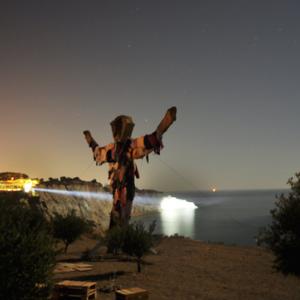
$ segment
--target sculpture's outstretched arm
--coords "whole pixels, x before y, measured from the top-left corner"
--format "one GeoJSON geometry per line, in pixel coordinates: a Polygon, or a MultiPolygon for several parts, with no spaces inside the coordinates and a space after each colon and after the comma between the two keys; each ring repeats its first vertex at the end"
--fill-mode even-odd
{"type": "Polygon", "coordinates": [[[98,144],[94,139],[91,134],[89,130],[85,130],[84,132],[83,130],[83,133],[87,142],[89,146],[92,150],[93,152],[97,146],[98,146],[98,144]]]}
{"type": "Polygon", "coordinates": [[[152,134],[148,134],[132,140],[132,146],[133,149],[132,154],[132,158],[137,159],[142,158],[147,155],[153,151],[158,154],[159,154],[163,146],[162,143],[162,136],[172,124],[176,119],[177,107],[172,107],[167,110],[165,115],[159,124],[157,128],[152,134]]]}
{"type": "Polygon", "coordinates": [[[167,130],[172,124],[176,119],[177,108],[175,106],[170,108],[169,108],[166,113],[164,117],[161,121],[156,130],[158,137],[161,137],[167,130]]]}
{"type": "Polygon", "coordinates": [[[99,147],[98,143],[95,140],[92,136],[90,132],[91,131],[85,130],[83,133],[87,142],[89,146],[92,150],[94,159],[96,162],[96,163],[100,165],[106,162],[110,162],[111,160],[111,152],[114,147],[114,144],[109,144],[103,147],[99,147]]]}

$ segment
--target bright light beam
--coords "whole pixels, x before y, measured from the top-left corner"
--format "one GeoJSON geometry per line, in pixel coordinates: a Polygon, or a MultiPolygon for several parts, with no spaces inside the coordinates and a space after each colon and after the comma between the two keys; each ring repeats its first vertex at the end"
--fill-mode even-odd
{"type": "MultiPolygon", "coordinates": [[[[193,203],[185,200],[170,196],[164,197],[162,199],[159,203],[159,198],[155,197],[150,197],[139,195],[137,195],[134,200],[134,203],[138,204],[158,206],[160,204],[160,208],[163,210],[168,210],[168,211],[184,209],[185,210],[194,210],[198,207],[193,203]]],[[[107,201],[113,200],[111,193],[105,192],[94,192],[82,191],[62,190],[58,189],[36,188],[32,188],[33,192],[48,193],[77,197],[107,201]]]]}
{"type": "MultiPolygon", "coordinates": [[[[34,188],[31,190],[38,192],[51,193],[61,195],[67,195],[77,197],[88,198],[92,199],[91,198],[99,200],[108,200],[106,201],[112,200],[112,196],[111,193],[105,192],[96,192],[78,191],[66,190],[56,189],[38,188],[34,188]]],[[[134,199],[134,203],[146,205],[154,205],[159,206],[159,201],[160,199],[156,197],[151,197],[147,196],[137,195],[134,199]]]]}
{"type": "Polygon", "coordinates": [[[54,194],[65,195],[73,196],[75,197],[92,198],[100,200],[111,200],[112,198],[111,194],[106,192],[94,192],[76,191],[62,190],[56,189],[36,188],[32,189],[37,192],[54,193],[54,194]]]}

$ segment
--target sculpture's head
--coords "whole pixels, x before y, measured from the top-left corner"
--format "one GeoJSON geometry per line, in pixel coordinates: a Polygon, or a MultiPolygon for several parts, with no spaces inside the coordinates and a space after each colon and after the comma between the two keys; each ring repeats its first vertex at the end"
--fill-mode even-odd
{"type": "Polygon", "coordinates": [[[130,138],[135,124],[133,122],[132,118],[128,116],[122,115],[121,115],[117,117],[110,123],[112,128],[113,135],[115,142],[121,142],[125,141],[130,138]]]}

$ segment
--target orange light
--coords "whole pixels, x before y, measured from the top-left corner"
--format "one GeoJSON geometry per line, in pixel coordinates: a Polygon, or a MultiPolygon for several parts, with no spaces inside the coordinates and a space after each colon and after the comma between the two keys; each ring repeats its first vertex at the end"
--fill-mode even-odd
{"type": "Polygon", "coordinates": [[[24,178],[17,179],[11,178],[11,180],[0,180],[0,191],[7,191],[11,192],[16,191],[20,191],[31,192],[31,191],[39,182],[38,180],[34,179],[22,179],[24,178]]]}

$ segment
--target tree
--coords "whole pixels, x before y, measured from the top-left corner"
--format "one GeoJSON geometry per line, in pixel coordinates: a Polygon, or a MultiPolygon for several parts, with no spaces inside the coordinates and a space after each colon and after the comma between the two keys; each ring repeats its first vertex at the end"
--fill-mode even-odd
{"type": "Polygon", "coordinates": [[[122,252],[137,258],[137,271],[141,273],[141,262],[142,258],[150,249],[153,245],[153,234],[155,227],[156,223],[154,220],[149,227],[147,231],[143,223],[137,222],[130,224],[126,226],[116,226],[110,229],[107,233],[105,239],[108,253],[112,253],[115,255],[117,255],[121,249],[122,252]]]}
{"type": "Polygon", "coordinates": [[[135,223],[128,225],[125,229],[124,237],[124,241],[122,247],[123,252],[131,256],[136,257],[137,261],[137,270],[140,274],[141,270],[141,262],[142,258],[150,249],[153,245],[153,232],[155,228],[155,221],[150,225],[147,231],[142,223],[135,223]]]}
{"type": "Polygon", "coordinates": [[[57,214],[56,213],[52,221],[53,227],[53,234],[56,239],[62,240],[65,245],[64,252],[67,253],[68,246],[76,240],[83,234],[91,230],[94,224],[90,221],[87,221],[76,215],[74,210],[73,210],[64,216],[57,214]]]}
{"type": "Polygon", "coordinates": [[[291,190],[288,195],[281,194],[277,199],[277,200],[275,209],[271,210],[272,219],[272,223],[261,231],[258,237],[258,243],[266,246],[273,251],[275,256],[274,267],[285,274],[290,273],[300,276],[300,262],[299,258],[300,248],[300,173],[296,173],[295,176],[288,180],[291,190]]]}
{"type": "Polygon", "coordinates": [[[40,213],[24,205],[18,204],[5,200],[0,200],[0,299],[20,300],[43,299],[47,299],[50,294],[52,283],[52,272],[55,262],[55,258],[54,241],[50,231],[50,227],[40,213]]]}

